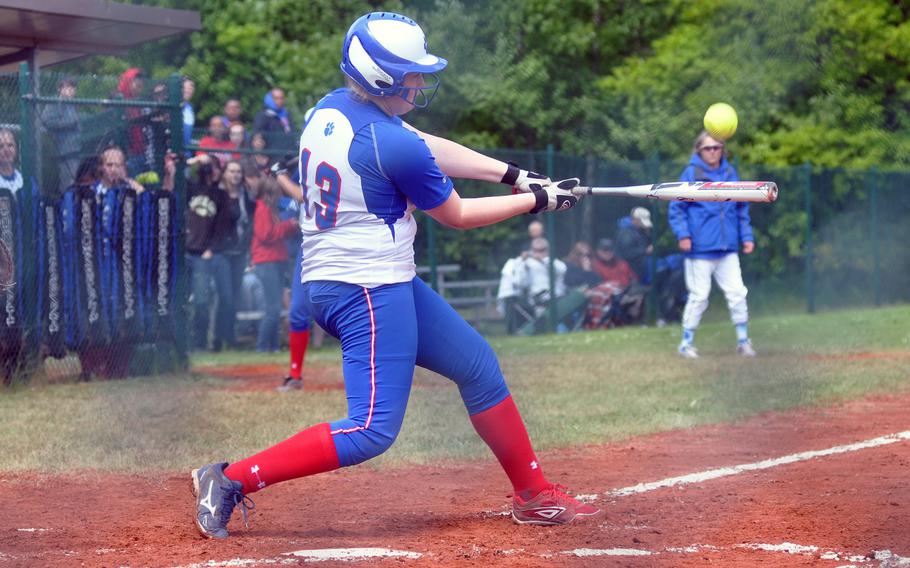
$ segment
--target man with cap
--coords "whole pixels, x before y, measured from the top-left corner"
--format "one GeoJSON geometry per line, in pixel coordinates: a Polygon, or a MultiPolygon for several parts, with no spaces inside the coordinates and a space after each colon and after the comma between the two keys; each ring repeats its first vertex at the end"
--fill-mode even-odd
{"type": "Polygon", "coordinates": [[[595,255],[593,259],[593,268],[599,275],[603,281],[615,284],[619,290],[625,290],[629,285],[639,280],[628,263],[616,254],[614,242],[610,239],[605,238],[600,240],[597,245],[595,255]]]}
{"type": "Polygon", "coordinates": [[[588,295],[589,301],[586,319],[586,328],[593,329],[604,327],[610,327],[624,322],[621,313],[622,308],[621,303],[631,285],[637,281],[637,277],[627,262],[616,255],[613,240],[605,238],[598,241],[592,261],[592,267],[602,280],[602,283],[591,289],[588,295]]]}
{"type": "Polygon", "coordinates": [[[651,230],[653,226],[649,210],[643,207],[636,207],[631,210],[630,215],[619,220],[619,229],[616,236],[616,254],[627,262],[642,283],[650,283],[649,266],[649,258],[653,250],[651,235],[651,230]]]}

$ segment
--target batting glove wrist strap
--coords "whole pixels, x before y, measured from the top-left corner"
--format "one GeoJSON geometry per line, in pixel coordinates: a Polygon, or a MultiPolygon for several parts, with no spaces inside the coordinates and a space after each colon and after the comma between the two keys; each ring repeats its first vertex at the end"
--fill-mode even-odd
{"type": "Polygon", "coordinates": [[[507,170],[500,182],[513,187],[513,193],[527,193],[544,188],[550,181],[548,177],[535,172],[519,168],[516,164],[509,162],[507,170]]]}
{"type": "Polygon", "coordinates": [[[514,185],[518,178],[519,174],[521,170],[517,166],[517,165],[511,162],[507,162],[508,167],[506,172],[501,179],[501,183],[508,185],[514,185]]]}
{"type": "Polygon", "coordinates": [[[532,191],[536,199],[535,207],[529,213],[535,214],[544,211],[556,211],[572,209],[580,200],[581,196],[573,194],[572,190],[581,183],[577,177],[550,183],[541,189],[532,191]]]}
{"type": "Polygon", "coordinates": [[[534,194],[536,201],[534,208],[531,209],[530,213],[535,214],[546,210],[549,202],[549,195],[546,189],[541,189],[531,192],[534,194]]]}

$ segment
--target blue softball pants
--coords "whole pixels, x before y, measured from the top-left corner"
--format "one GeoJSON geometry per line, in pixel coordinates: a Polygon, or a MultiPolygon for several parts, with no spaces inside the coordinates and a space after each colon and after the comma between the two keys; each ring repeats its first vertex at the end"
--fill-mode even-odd
{"type": "Polygon", "coordinates": [[[340,282],[320,281],[306,282],[303,287],[304,300],[314,319],[328,332],[340,340],[349,417],[330,423],[330,429],[341,466],[352,466],[379,455],[390,447],[399,433],[405,413],[416,364],[455,381],[470,416],[488,409],[510,396],[494,352],[485,339],[433,290],[417,277],[409,282],[385,285],[369,288],[340,282]]]}
{"type": "Polygon", "coordinates": [[[289,329],[292,332],[303,332],[309,329],[311,316],[307,305],[304,299],[304,285],[302,281],[302,247],[298,247],[298,250],[291,277],[291,293],[288,317],[289,329]]]}

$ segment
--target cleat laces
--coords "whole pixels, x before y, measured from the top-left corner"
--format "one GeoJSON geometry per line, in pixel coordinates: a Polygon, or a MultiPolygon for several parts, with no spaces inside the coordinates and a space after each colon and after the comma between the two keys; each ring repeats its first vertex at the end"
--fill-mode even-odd
{"type": "Polygon", "coordinates": [[[224,492],[219,518],[222,527],[226,527],[234,509],[238,505],[240,504],[243,521],[245,528],[249,529],[248,512],[255,509],[255,504],[251,498],[245,495],[239,490],[233,488],[224,492]]]}

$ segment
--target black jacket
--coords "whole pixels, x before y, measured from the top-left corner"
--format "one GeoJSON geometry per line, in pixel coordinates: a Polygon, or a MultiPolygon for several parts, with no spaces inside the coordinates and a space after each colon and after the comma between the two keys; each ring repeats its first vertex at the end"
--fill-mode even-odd
{"type": "Polygon", "coordinates": [[[231,233],[234,225],[229,196],[216,186],[210,186],[199,184],[188,184],[188,206],[186,220],[186,251],[191,254],[200,254],[209,249],[215,252],[223,252],[231,243],[231,233]]]}
{"type": "Polygon", "coordinates": [[[644,280],[648,269],[648,260],[647,247],[652,243],[649,234],[644,230],[630,224],[621,228],[618,232],[616,238],[616,252],[619,257],[627,261],[640,280],[644,280]]]}

